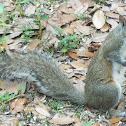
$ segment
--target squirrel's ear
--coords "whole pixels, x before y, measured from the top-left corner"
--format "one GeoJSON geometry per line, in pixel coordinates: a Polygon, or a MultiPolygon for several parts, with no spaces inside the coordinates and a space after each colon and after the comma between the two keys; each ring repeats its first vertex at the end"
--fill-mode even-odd
{"type": "Polygon", "coordinates": [[[119,22],[123,25],[121,26],[126,26],[126,19],[122,16],[120,14],[119,18],[119,22]]]}

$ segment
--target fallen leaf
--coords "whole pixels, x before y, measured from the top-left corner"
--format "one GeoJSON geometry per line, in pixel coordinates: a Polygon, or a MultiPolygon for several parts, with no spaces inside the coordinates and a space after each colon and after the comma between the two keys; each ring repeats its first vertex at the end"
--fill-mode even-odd
{"type": "Polygon", "coordinates": [[[62,64],[58,67],[60,67],[60,69],[65,70],[66,69],[70,69],[71,67],[71,66],[66,64],[62,64]]]}
{"type": "Polygon", "coordinates": [[[105,17],[103,11],[99,10],[98,10],[94,13],[93,17],[92,21],[93,21],[94,26],[98,29],[102,28],[104,26],[105,22],[105,17]]]}
{"type": "Polygon", "coordinates": [[[117,11],[119,14],[120,15],[126,15],[126,11],[123,7],[119,7],[118,6],[117,11]]]}
{"type": "Polygon", "coordinates": [[[73,8],[68,8],[68,6],[67,8],[68,4],[62,4],[59,9],[61,12],[68,14],[73,14],[74,12],[73,8]]]}
{"type": "Polygon", "coordinates": [[[117,123],[123,119],[123,117],[115,117],[113,116],[110,120],[109,118],[109,122],[112,124],[113,124],[117,123]]]}
{"type": "Polygon", "coordinates": [[[81,51],[80,53],[79,51],[77,55],[80,56],[86,57],[90,58],[93,57],[94,54],[92,52],[86,51],[81,51]]]}
{"type": "Polygon", "coordinates": [[[110,28],[111,27],[107,24],[103,24],[105,25],[100,29],[102,32],[105,32],[109,30],[110,28]]]}
{"type": "Polygon", "coordinates": [[[112,26],[111,30],[117,27],[118,24],[117,21],[116,21],[113,19],[107,19],[106,22],[112,26]]]}
{"type": "Polygon", "coordinates": [[[26,8],[25,13],[25,15],[29,16],[30,15],[35,13],[35,6],[31,5],[30,5],[26,8]]]}
{"type": "Polygon", "coordinates": [[[21,86],[17,81],[11,82],[13,81],[7,80],[2,80],[3,86],[4,86],[4,90],[1,90],[0,93],[3,94],[8,91],[10,95],[11,94],[17,92],[18,94],[18,87],[21,86]]]}
{"type": "Polygon", "coordinates": [[[70,65],[75,68],[76,68],[76,69],[81,67],[85,68],[89,67],[88,66],[84,64],[79,60],[78,61],[70,62],[70,65]]]}
{"type": "Polygon", "coordinates": [[[93,7],[95,4],[95,2],[91,0],[81,0],[79,1],[83,4],[86,4],[87,2],[88,6],[89,7],[93,7]]]}
{"type": "Polygon", "coordinates": [[[10,40],[11,39],[19,36],[20,34],[21,36],[22,31],[17,31],[9,35],[10,40]]]}
{"type": "Polygon", "coordinates": [[[51,123],[62,125],[65,125],[70,124],[75,122],[79,122],[79,119],[74,117],[66,117],[68,116],[59,117],[56,115],[50,120],[48,121],[51,123]]]}
{"type": "Polygon", "coordinates": [[[44,109],[43,107],[36,105],[35,108],[36,111],[40,114],[47,117],[50,117],[50,113],[46,110],[48,109],[44,109]]]}
{"type": "Polygon", "coordinates": [[[92,30],[93,29],[89,26],[83,26],[80,21],[77,21],[72,23],[78,31],[84,34],[84,35],[88,35],[91,34],[92,30]]]}
{"type": "Polygon", "coordinates": [[[12,44],[14,41],[14,39],[7,39],[6,42],[6,44],[12,44]]]}
{"type": "Polygon", "coordinates": [[[11,102],[10,105],[10,110],[12,114],[15,114],[24,110],[25,106],[26,102],[27,104],[27,99],[25,98],[19,98],[21,99],[16,99],[11,102]]]}
{"type": "Polygon", "coordinates": [[[77,54],[71,51],[68,51],[68,55],[72,58],[76,60],[80,59],[77,55],[77,54]]]}
{"type": "Polygon", "coordinates": [[[98,33],[94,34],[94,36],[90,39],[94,42],[101,42],[105,41],[106,37],[107,37],[108,33],[98,33]]]}
{"type": "Polygon", "coordinates": [[[73,34],[74,32],[74,25],[69,25],[71,26],[65,26],[67,27],[63,28],[63,33],[67,35],[68,34],[73,34]]]}
{"type": "Polygon", "coordinates": [[[27,51],[27,52],[35,50],[38,45],[39,45],[41,41],[38,39],[33,40],[29,45],[28,45],[26,49],[27,51]]]}
{"type": "Polygon", "coordinates": [[[114,18],[115,19],[119,19],[119,14],[116,14],[112,12],[107,12],[104,14],[108,17],[114,18]]]}
{"type": "Polygon", "coordinates": [[[48,19],[48,24],[52,26],[52,27],[59,28],[64,24],[63,21],[65,19],[61,19],[58,17],[52,17],[48,19]]]}
{"type": "Polygon", "coordinates": [[[63,24],[70,23],[72,20],[73,22],[76,18],[77,17],[73,14],[64,14],[62,15],[61,16],[61,20],[65,23],[63,24]]]}
{"type": "Polygon", "coordinates": [[[10,122],[11,126],[18,126],[19,124],[19,120],[17,119],[14,119],[10,120],[10,122]]]}
{"type": "Polygon", "coordinates": [[[83,7],[83,4],[79,1],[81,0],[70,0],[70,3],[73,9],[76,11],[77,8],[83,7]]]}
{"type": "Polygon", "coordinates": [[[100,126],[98,122],[96,122],[91,125],[93,126],[100,126]]]}

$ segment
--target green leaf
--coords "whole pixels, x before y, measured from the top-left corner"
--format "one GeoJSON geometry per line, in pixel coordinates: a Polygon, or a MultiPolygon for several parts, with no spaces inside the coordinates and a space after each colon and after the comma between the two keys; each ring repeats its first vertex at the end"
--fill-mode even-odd
{"type": "Polygon", "coordinates": [[[49,0],[51,4],[52,4],[54,0],[49,0]]]}
{"type": "Polygon", "coordinates": [[[48,19],[50,18],[46,15],[41,15],[40,18],[43,19],[48,19]]]}
{"type": "Polygon", "coordinates": [[[39,21],[37,20],[32,21],[37,25],[39,25],[39,21]]]}
{"type": "Polygon", "coordinates": [[[92,126],[92,121],[88,121],[88,122],[83,123],[81,126],[92,126]]]}
{"type": "Polygon", "coordinates": [[[63,48],[60,50],[64,53],[68,51],[68,49],[67,48],[63,48]]]}
{"type": "Polygon", "coordinates": [[[24,39],[25,37],[24,33],[22,36],[21,34],[21,38],[24,39]]]}
{"type": "Polygon", "coordinates": [[[29,35],[35,31],[25,31],[24,33],[27,35],[29,35]]]}
{"type": "Polygon", "coordinates": [[[39,13],[44,12],[42,11],[46,8],[39,8],[38,11],[39,13]]]}
{"type": "Polygon", "coordinates": [[[55,28],[54,29],[58,35],[62,34],[63,30],[64,29],[55,28]]]}
{"type": "Polygon", "coordinates": [[[74,43],[70,43],[72,44],[70,46],[75,48],[76,47],[78,46],[74,43]]]}
{"type": "Polygon", "coordinates": [[[2,37],[0,39],[0,43],[4,41],[7,41],[5,40],[9,37],[7,36],[2,37]]]}
{"type": "Polygon", "coordinates": [[[35,14],[31,14],[27,17],[31,18],[35,18],[37,16],[35,14]]]}
{"type": "Polygon", "coordinates": [[[20,0],[22,2],[18,2],[24,4],[24,3],[28,3],[32,0],[22,0],[24,1],[20,0]]]}
{"type": "Polygon", "coordinates": [[[4,12],[4,4],[0,3],[0,14],[4,12]]]}

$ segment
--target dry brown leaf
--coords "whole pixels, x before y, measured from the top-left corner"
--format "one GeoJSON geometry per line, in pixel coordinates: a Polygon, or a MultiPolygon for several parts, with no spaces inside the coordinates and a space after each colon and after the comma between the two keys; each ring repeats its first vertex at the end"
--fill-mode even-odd
{"type": "Polygon", "coordinates": [[[121,15],[126,15],[126,10],[122,7],[118,7],[117,10],[117,12],[121,15]]]}
{"type": "Polygon", "coordinates": [[[87,12],[88,6],[89,8],[88,3],[85,3],[85,4],[81,6],[78,8],[77,7],[74,13],[77,14],[83,14],[86,10],[87,12]]]}
{"type": "MultiPolygon", "coordinates": [[[[84,92],[84,90],[85,84],[82,80],[76,79],[75,84],[72,85],[80,92],[84,92]]],[[[72,77],[72,79],[73,79],[73,78],[72,77]]],[[[74,83],[74,80],[73,81],[74,83]]]]}
{"type": "Polygon", "coordinates": [[[32,115],[38,116],[39,114],[35,109],[35,107],[31,106],[26,106],[24,110],[24,111],[28,112],[32,112],[34,114],[32,115]]]}
{"type": "Polygon", "coordinates": [[[105,15],[112,18],[117,19],[119,19],[119,14],[116,14],[112,12],[106,12],[105,15]]]}
{"type": "Polygon", "coordinates": [[[74,117],[69,117],[65,116],[61,117],[57,117],[57,115],[56,115],[50,120],[48,121],[51,123],[62,125],[65,125],[70,124],[75,122],[79,122],[79,119],[74,117]]]}
{"type": "Polygon", "coordinates": [[[110,7],[106,6],[103,6],[102,9],[102,11],[107,12],[105,11],[110,11],[110,7]]]}
{"type": "Polygon", "coordinates": [[[47,117],[50,117],[50,114],[48,110],[41,106],[37,105],[36,104],[35,109],[39,114],[40,114],[47,117]]]}
{"type": "Polygon", "coordinates": [[[79,51],[77,55],[80,56],[86,57],[90,58],[93,57],[94,54],[92,52],[86,51],[81,51],[80,53],[79,51]]]}
{"type": "Polygon", "coordinates": [[[66,24],[71,22],[75,20],[76,18],[77,17],[73,14],[68,14],[70,15],[66,14],[62,14],[64,15],[61,15],[61,19],[64,23],[62,24],[66,24]]]}
{"type": "Polygon", "coordinates": [[[63,33],[67,35],[68,34],[73,34],[74,32],[74,25],[69,25],[71,26],[65,26],[67,27],[63,28],[63,33]]]}
{"type": "Polygon", "coordinates": [[[82,68],[80,67],[86,68],[89,66],[84,64],[79,60],[78,61],[70,62],[70,65],[75,68],[77,69],[78,68],[82,68]]]}
{"type": "Polygon", "coordinates": [[[22,98],[14,100],[10,103],[10,110],[12,114],[15,114],[24,110],[25,106],[26,102],[27,104],[27,99],[25,98],[22,98]]]}
{"type": "Polygon", "coordinates": [[[17,92],[18,92],[18,87],[21,86],[18,82],[15,81],[13,82],[9,80],[2,80],[3,86],[4,86],[4,90],[0,91],[1,94],[4,94],[7,90],[9,93],[10,94],[17,92]]]}
{"type": "Polygon", "coordinates": [[[48,24],[56,28],[60,28],[64,23],[63,22],[64,19],[60,19],[59,17],[52,17],[48,19],[48,24]]]}
{"type": "Polygon", "coordinates": [[[3,2],[5,6],[7,11],[13,11],[14,9],[14,7],[11,3],[11,1],[5,1],[3,2]]]}
{"type": "Polygon", "coordinates": [[[10,120],[10,122],[11,126],[18,126],[19,124],[19,120],[17,119],[14,119],[10,120]]]}
{"type": "Polygon", "coordinates": [[[78,122],[73,125],[75,126],[82,126],[82,122],[78,122]]]}
{"type": "Polygon", "coordinates": [[[29,45],[28,45],[26,49],[28,51],[26,52],[33,51],[34,51],[38,45],[39,45],[41,41],[38,39],[33,40],[29,45]]]}
{"type": "Polygon", "coordinates": [[[25,13],[25,15],[29,16],[30,15],[35,13],[35,6],[31,5],[30,5],[26,8],[25,13]]]}
{"type": "Polygon", "coordinates": [[[95,5],[95,2],[91,0],[81,0],[79,1],[83,4],[86,4],[87,2],[89,8],[90,7],[91,7],[95,5]]]}
{"type": "Polygon", "coordinates": [[[87,35],[91,34],[92,30],[93,29],[89,26],[83,26],[81,23],[81,21],[75,21],[77,22],[73,22],[73,24],[77,30],[85,35],[87,35]]]}
{"type": "Polygon", "coordinates": [[[14,41],[14,39],[7,39],[6,42],[6,44],[12,44],[14,41]]]}
{"type": "Polygon", "coordinates": [[[72,58],[76,60],[80,59],[77,55],[77,54],[71,51],[68,51],[68,55],[72,58]]]}
{"type": "Polygon", "coordinates": [[[60,67],[60,69],[64,70],[72,68],[71,67],[71,66],[66,64],[62,64],[58,67],[60,67]]]}
{"type": "Polygon", "coordinates": [[[112,11],[116,10],[119,5],[119,4],[120,3],[116,2],[113,1],[111,5],[111,10],[114,10],[112,11]]]}
{"type": "Polygon", "coordinates": [[[123,119],[123,117],[115,117],[113,116],[110,120],[109,118],[109,122],[112,124],[113,124],[117,123],[123,119]]]}
{"type": "Polygon", "coordinates": [[[94,26],[98,29],[102,28],[104,26],[105,22],[105,17],[103,11],[99,10],[98,10],[94,13],[93,17],[92,21],[93,21],[94,26]]]}
{"type": "Polygon", "coordinates": [[[101,42],[105,41],[106,37],[107,37],[108,33],[98,33],[94,34],[94,36],[90,39],[94,42],[101,42]]]}
{"type": "Polygon", "coordinates": [[[22,31],[17,31],[9,35],[10,40],[11,39],[19,36],[20,34],[21,36],[22,31]]]}
{"type": "Polygon", "coordinates": [[[68,4],[64,4],[60,6],[59,10],[64,13],[69,14],[73,14],[74,12],[74,10],[73,9],[68,7],[68,4]]]}
{"type": "Polygon", "coordinates": [[[116,28],[118,24],[117,21],[116,21],[113,19],[107,19],[106,22],[112,26],[111,30],[115,28],[115,26],[116,28]]]}
{"type": "Polygon", "coordinates": [[[67,76],[69,79],[73,77],[74,76],[76,75],[72,72],[67,75],[67,76]]]}
{"type": "Polygon", "coordinates": [[[105,32],[109,30],[110,28],[111,27],[107,24],[103,24],[105,25],[100,29],[102,32],[105,32]]]}
{"type": "Polygon", "coordinates": [[[82,2],[81,4],[80,0],[70,0],[70,3],[73,9],[76,10],[78,8],[83,7],[82,2]]]}

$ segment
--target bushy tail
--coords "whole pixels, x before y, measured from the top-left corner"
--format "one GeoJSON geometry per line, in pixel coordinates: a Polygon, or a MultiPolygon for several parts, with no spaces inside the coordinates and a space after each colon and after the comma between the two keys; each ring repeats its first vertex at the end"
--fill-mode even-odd
{"type": "Polygon", "coordinates": [[[6,61],[0,63],[0,75],[1,79],[6,79],[23,81],[30,82],[28,83],[35,82],[36,84],[37,90],[41,93],[43,93],[54,98],[61,100],[68,100],[74,103],[81,104],[86,104],[86,102],[84,98],[84,93],[79,91],[75,88],[73,86],[69,81],[67,77],[61,71],[56,64],[56,62],[47,54],[43,54],[39,52],[29,52],[31,53],[23,54],[14,53],[14,55],[13,59],[10,59],[6,61]]]}

